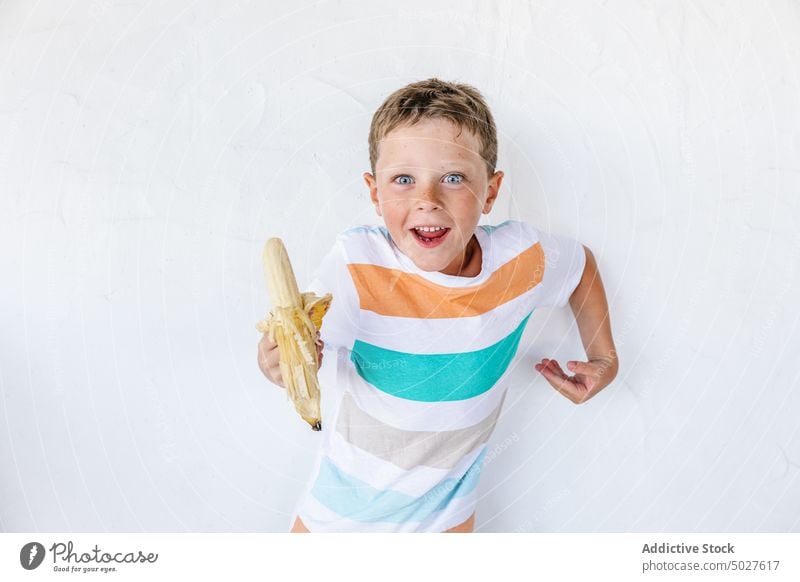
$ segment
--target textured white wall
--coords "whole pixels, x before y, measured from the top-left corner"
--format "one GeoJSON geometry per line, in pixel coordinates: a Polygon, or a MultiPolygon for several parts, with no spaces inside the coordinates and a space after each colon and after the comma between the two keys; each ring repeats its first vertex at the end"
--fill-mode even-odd
{"type": "Polygon", "coordinates": [[[513,217],[578,238],[596,253],[606,285],[623,369],[615,383],[588,404],[576,408],[531,369],[540,357],[583,357],[570,309],[539,311],[526,332],[506,409],[492,438],[492,457],[480,485],[477,531],[800,531],[800,393],[797,373],[800,158],[800,3],[788,0],[763,1],[453,2],[418,0],[399,2],[189,2],[6,0],[0,11],[0,531],[285,531],[319,441],[256,367],[256,323],[268,307],[259,256],[267,236],[282,236],[290,250],[302,285],[337,232],[353,224],[377,222],[360,175],[368,168],[367,133],[372,111],[401,84],[433,76],[472,83],[487,96],[500,130],[500,166],[507,174],[491,224],[513,217]]]}

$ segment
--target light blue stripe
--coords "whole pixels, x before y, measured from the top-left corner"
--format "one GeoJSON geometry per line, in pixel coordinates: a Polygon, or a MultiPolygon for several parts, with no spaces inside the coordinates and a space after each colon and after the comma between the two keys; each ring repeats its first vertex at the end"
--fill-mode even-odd
{"type": "Polygon", "coordinates": [[[378,232],[386,237],[388,235],[388,231],[385,226],[379,225],[359,225],[348,228],[341,234],[353,234],[361,232],[368,232],[373,233],[378,232]]]}
{"type": "Polygon", "coordinates": [[[495,230],[499,229],[507,225],[513,221],[510,219],[496,225],[479,225],[480,228],[484,229],[487,234],[489,234],[495,230]]]}
{"type": "Polygon", "coordinates": [[[473,490],[478,482],[486,451],[485,447],[462,477],[445,479],[422,496],[418,498],[393,490],[379,490],[340,469],[326,457],[322,460],[319,473],[311,492],[324,505],[342,517],[363,522],[375,522],[380,521],[397,523],[422,521],[432,513],[446,508],[453,499],[467,494],[473,490]]]}
{"type": "Polygon", "coordinates": [[[386,349],[360,340],[355,341],[350,358],[360,376],[378,389],[394,396],[410,400],[430,402],[463,400],[477,396],[489,390],[505,372],[516,353],[523,330],[531,315],[532,310],[512,333],[493,345],[477,351],[446,354],[414,354],[386,349]]]}
{"type": "MultiPolygon", "coordinates": [[[[383,225],[356,225],[346,229],[343,233],[346,234],[361,232],[379,232],[385,236],[388,234],[388,229],[383,225]]],[[[484,229],[485,232],[490,233],[496,230],[505,227],[516,220],[508,219],[496,225],[478,225],[478,227],[484,229]]]]}

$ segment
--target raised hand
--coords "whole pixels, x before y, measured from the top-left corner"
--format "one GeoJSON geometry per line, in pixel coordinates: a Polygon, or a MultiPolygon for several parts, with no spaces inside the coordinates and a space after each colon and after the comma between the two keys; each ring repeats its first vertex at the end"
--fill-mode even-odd
{"type": "Polygon", "coordinates": [[[535,365],[535,369],[542,374],[551,385],[563,395],[575,404],[583,403],[595,395],[612,381],[616,375],[615,362],[609,358],[593,358],[586,362],[578,361],[570,361],[566,363],[569,370],[576,373],[572,376],[567,375],[556,360],[543,358],[541,362],[535,365]]]}

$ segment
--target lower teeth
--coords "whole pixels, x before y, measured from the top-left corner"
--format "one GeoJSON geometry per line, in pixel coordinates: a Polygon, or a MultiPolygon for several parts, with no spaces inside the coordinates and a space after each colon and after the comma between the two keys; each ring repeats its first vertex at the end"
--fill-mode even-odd
{"type": "MultiPolygon", "coordinates": [[[[417,232],[418,236],[425,242],[430,242],[436,239],[433,238],[429,238],[422,235],[421,233],[417,232]]],[[[442,238],[440,237],[435,237],[438,238],[442,238]]]]}

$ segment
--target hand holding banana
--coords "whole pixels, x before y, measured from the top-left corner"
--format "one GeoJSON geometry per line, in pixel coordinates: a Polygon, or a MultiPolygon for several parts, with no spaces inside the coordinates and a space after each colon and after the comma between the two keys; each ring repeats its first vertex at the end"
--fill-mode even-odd
{"type": "MultiPolygon", "coordinates": [[[[282,382],[299,415],[315,430],[321,430],[320,397],[317,375],[318,366],[321,361],[320,344],[317,340],[323,317],[329,308],[332,298],[330,293],[320,297],[312,293],[300,293],[285,247],[279,238],[271,238],[266,242],[263,253],[263,266],[269,295],[273,308],[267,318],[256,325],[257,330],[267,335],[270,343],[276,344],[280,355],[278,365],[282,382]]],[[[259,364],[264,372],[276,382],[275,374],[270,369],[270,345],[260,346],[259,364]]]]}

